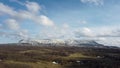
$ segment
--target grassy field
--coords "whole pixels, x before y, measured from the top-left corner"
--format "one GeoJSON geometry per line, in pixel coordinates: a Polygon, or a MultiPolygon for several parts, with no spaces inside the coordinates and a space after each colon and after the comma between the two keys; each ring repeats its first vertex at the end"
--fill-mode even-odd
{"type": "Polygon", "coordinates": [[[31,62],[27,62],[13,61],[4,61],[0,67],[1,68],[62,68],[62,66],[58,64],[53,64],[50,62],[40,61],[42,62],[34,62],[36,63],[31,62]]]}
{"type": "Polygon", "coordinates": [[[8,45],[0,45],[0,68],[120,68],[120,49],[104,48],[95,48],[79,47],[71,47],[57,46],[59,47],[53,46],[24,46],[8,45]]]}

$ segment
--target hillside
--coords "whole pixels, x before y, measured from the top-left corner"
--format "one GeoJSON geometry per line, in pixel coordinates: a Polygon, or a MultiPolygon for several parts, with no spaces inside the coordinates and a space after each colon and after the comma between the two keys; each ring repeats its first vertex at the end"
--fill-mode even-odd
{"type": "Polygon", "coordinates": [[[19,46],[15,44],[3,44],[5,45],[0,45],[0,68],[99,68],[120,68],[120,50],[118,47],[117,49],[113,48],[107,48],[85,47],[67,46],[33,46],[26,44],[28,46],[19,46]]]}
{"type": "Polygon", "coordinates": [[[54,39],[46,39],[44,40],[20,40],[19,43],[27,43],[33,45],[38,45],[38,46],[42,45],[55,46],[72,46],[85,47],[102,47],[105,45],[100,44],[93,40],[73,40],[75,39],[69,40],[68,38],[68,40],[54,39]]]}

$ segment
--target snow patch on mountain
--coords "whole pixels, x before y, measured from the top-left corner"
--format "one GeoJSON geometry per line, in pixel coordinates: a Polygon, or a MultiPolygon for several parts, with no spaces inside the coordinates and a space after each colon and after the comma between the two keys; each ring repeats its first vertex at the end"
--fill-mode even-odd
{"type": "Polygon", "coordinates": [[[29,43],[33,45],[42,45],[40,44],[45,45],[53,45],[66,46],[102,46],[104,45],[100,44],[93,40],[85,40],[71,39],[64,40],[60,39],[44,39],[40,40],[22,40],[18,42],[21,43],[26,43],[24,42],[29,43]]]}

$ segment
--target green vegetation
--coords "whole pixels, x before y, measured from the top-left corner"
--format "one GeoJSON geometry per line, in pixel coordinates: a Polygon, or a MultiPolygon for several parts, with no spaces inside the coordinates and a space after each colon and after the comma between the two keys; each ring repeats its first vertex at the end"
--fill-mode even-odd
{"type": "Polygon", "coordinates": [[[86,56],[80,53],[73,53],[75,54],[71,54],[67,57],[75,58],[79,57],[83,58],[81,57],[85,58],[89,58],[89,56],[86,56]]]}

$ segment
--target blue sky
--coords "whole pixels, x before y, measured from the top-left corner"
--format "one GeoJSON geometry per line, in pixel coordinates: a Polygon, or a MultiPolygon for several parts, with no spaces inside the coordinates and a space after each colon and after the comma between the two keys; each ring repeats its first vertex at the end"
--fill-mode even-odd
{"type": "MultiPolygon", "coordinates": [[[[118,0],[0,0],[0,43],[16,42],[21,39],[74,39],[84,37],[96,39],[96,38],[104,40],[104,41],[109,37],[119,38],[120,34],[120,1],[118,0]]],[[[117,40],[119,43],[120,41],[119,39],[118,39],[117,40]]]]}

